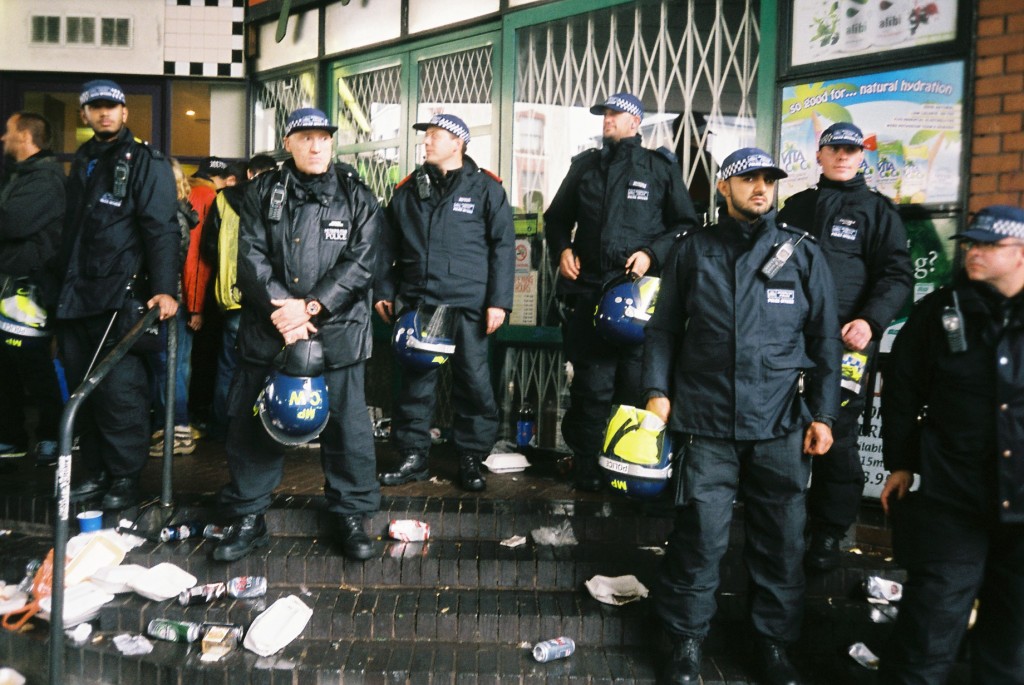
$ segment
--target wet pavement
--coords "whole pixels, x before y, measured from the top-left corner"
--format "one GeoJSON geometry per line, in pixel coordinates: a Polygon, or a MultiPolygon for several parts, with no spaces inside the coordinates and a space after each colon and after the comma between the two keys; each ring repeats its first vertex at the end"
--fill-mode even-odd
{"type": "MultiPolygon", "coordinates": [[[[375,555],[363,564],[346,560],[332,544],[322,509],[322,478],[317,450],[295,449],[288,457],[285,476],[268,516],[272,544],[235,563],[214,562],[209,558],[210,540],[147,543],[129,553],[125,562],[148,566],[171,561],[206,584],[241,575],[265,575],[271,585],[265,599],[221,600],[204,606],[180,607],[176,601],[153,602],[128,592],[103,607],[90,643],[66,649],[67,681],[74,684],[313,683],[561,683],[570,684],[654,683],[664,645],[646,600],[618,607],[601,604],[587,594],[582,582],[594,575],[635,575],[649,587],[673,514],[667,502],[637,503],[610,493],[576,493],[559,474],[563,467],[552,453],[531,452],[532,467],[519,474],[490,474],[485,493],[466,494],[453,484],[458,469],[452,451],[442,444],[431,455],[431,470],[438,479],[384,489],[383,509],[367,523],[377,542],[375,555]],[[216,663],[200,662],[200,646],[159,642],[148,656],[121,656],[111,641],[116,634],[141,632],[153,617],[247,624],[274,600],[294,593],[314,612],[299,638],[270,658],[238,650],[216,663]],[[500,540],[568,521],[579,545],[560,547],[528,543],[515,549],[500,545],[500,540]],[[571,658],[542,664],[534,662],[528,648],[537,641],[561,635],[575,639],[578,648],[571,658]],[[383,539],[389,520],[409,518],[430,523],[430,541],[406,544],[383,539]]],[[[791,653],[811,684],[875,683],[875,676],[844,654],[850,644],[862,640],[877,653],[885,646],[892,624],[875,623],[859,588],[869,574],[902,580],[903,574],[887,557],[888,533],[878,508],[866,504],[850,541],[862,554],[846,553],[839,571],[809,579],[803,636],[791,653]]],[[[19,581],[28,560],[38,558],[51,546],[53,468],[38,469],[25,459],[4,465],[0,478],[0,530],[0,570],[3,581],[19,581]]],[[[718,614],[705,648],[704,683],[755,683],[746,655],[750,639],[744,619],[748,578],[741,563],[742,505],[737,506],[730,549],[723,563],[718,614]]],[[[174,510],[150,507],[122,513],[152,528],[168,519],[216,521],[215,492],[227,479],[222,445],[202,439],[193,455],[174,458],[174,510]]],[[[32,630],[17,634],[0,631],[0,666],[13,666],[35,683],[46,683],[48,624],[34,618],[32,630]]],[[[155,498],[160,489],[161,459],[151,459],[142,477],[142,491],[155,498]]],[[[385,445],[378,445],[378,463],[383,470],[395,464],[398,457],[385,445]]],[[[968,682],[960,671],[952,683],[968,682]]]]}

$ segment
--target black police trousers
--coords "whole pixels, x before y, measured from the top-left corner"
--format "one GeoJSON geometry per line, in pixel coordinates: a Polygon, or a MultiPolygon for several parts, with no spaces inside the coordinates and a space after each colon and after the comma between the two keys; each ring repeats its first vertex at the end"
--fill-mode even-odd
{"type": "Polygon", "coordinates": [[[895,629],[881,658],[879,682],[885,685],[917,685],[945,683],[965,635],[974,599],[978,600],[977,622],[968,637],[972,683],[988,685],[1021,685],[1024,681],[1024,525],[998,524],[952,510],[948,505],[932,502],[914,492],[894,506],[892,519],[895,560],[908,571],[895,629]]]}
{"type": "Polygon", "coordinates": [[[572,363],[573,379],[570,388],[570,403],[562,422],[562,433],[567,445],[575,456],[596,460],[602,447],[612,405],[623,404],[642,408],[641,380],[643,345],[615,345],[601,338],[594,328],[594,314],[601,297],[601,293],[568,296],[565,303],[571,308],[563,328],[563,352],[566,360],[572,363]]]}
{"type": "MultiPolygon", "coordinates": [[[[81,460],[91,477],[105,471],[115,478],[138,476],[148,459],[150,431],[150,396],[149,385],[143,356],[130,352],[112,369],[83,404],[76,421],[81,460]]],[[[76,388],[83,380],[111,320],[110,313],[78,319],[58,321],[58,345],[64,365],[69,388],[76,388]]],[[[97,366],[117,341],[108,338],[95,362],[97,366]]]]}
{"type": "Polygon", "coordinates": [[[26,400],[35,406],[38,416],[36,431],[36,441],[57,441],[60,419],[63,408],[59,385],[51,356],[48,340],[46,345],[40,348],[20,349],[0,344],[0,442],[22,448],[28,448],[28,436],[25,425],[25,406],[26,400]]]}
{"type": "MultiPolygon", "coordinates": [[[[456,312],[454,333],[455,351],[446,363],[451,365],[452,377],[451,399],[453,420],[453,441],[458,454],[488,455],[497,439],[498,423],[498,410],[488,364],[488,342],[486,334],[486,323],[480,311],[461,309],[456,312]]],[[[392,417],[392,443],[402,455],[416,452],[426,454],[431,446],[430,429],[436,406],[440,368],[423,371],[402,368],[401,381],[392,417]]]]}
{"type": "MultiPolygon", "coordinates": [[[[329,419],[319,438],[321,462],[325,478],[324,489],[328,512],[342,514],[371,514],[379,509],[380,491],[376,475],[376,458],[371,425],[364,394],[365,363],[325,371],[324,376],[328,389],[329,419]]],[[[282,480],[287,448],[271,438],[253,409],[271,367],[242,362],[238,368],[229,391],[226,453],[231,482],[220,491],[219,500],[222,512],[229,517],[265,512],[270,506],[273,492],[282,480]]]]}
{"type": "Polygon", "coordinates": [[[812,477],[808,497],[808,514],[810,527],[841,538],[857,518],[864,487],[864,473],[860,456],[858,442],[860,427],[858,423],[865,406],[865,392],[855,394],[845,389],[841,393],[842,403],[832,426],[833,444],[827,453],[812,460],[812,477]]]}

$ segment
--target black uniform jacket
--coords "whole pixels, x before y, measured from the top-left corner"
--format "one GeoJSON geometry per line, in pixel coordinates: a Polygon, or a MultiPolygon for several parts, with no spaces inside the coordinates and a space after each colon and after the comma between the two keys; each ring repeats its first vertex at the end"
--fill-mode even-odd
{"type": "Polygon", "coordinates": [[[863,175],[859,174],[849,181],[835,182],[821,176],[817,187],[804,190],[788,199],[778,215],[778,220],[811,232],[826,256],[837,288],[840,324],[860,318],[871,326],[873,339],[877,340],[908,299],[913,282],[913,274],[904,226],[895,206],[888,198],[867,187],[863,175]]]}
{"type": "Polygon", "coordinates": [[[54,271],[60,286],[56,312],[59,319],[76,319],[118,309],[125,303],[128,284],[136,273],[145,275],[135,292],[143,300],[154,294],[165,294],[175,297],[178,291],[180,233],[177,218],[176,183],[170,166],[162,154],[135,140],[127,128],[123,128],[112,143],[100,143],[94,138],[80,147],[73,161],[68,183],[65,222],[54,271]],[[121,198],[115,187],[115,168],[127,166],[126,192],[121,198]],[[98,156],[90,175],[87,168],[97,152],[98,156]]]}
{"type": "Polygon", "coordinates": [[[953,287],[941,289],[918,302],[898,336],[883,372],[882,413],[883,455],[887,470],[907,470],[921,474],[920,494],[953,510],[1000,518],[1003,522],[1024,523],[1024,294],[1007,299],[986,284],[968,281],[961,271],[953,287]],[[956,290],[967,351],[952,353],[941,318],[947,307],[953,307],[952,291],[956,290]]]}
{"type": "Polygon", "coordinates": [[[701,230],[683,240],[664,273],[655,312],[646,328],[642,383],[646,393],[659,393],[672,399],[669,429],[699,436],[731,440],[760,440],[774,438],[806,427],[813,418],[833,418],[838,410],[841,350],[833,282],[823,254],[808,238],[799,242],[785,266],[770,281],[759,272],[776,245],[788,239],[796,241],[800,234],[776,226],[773,210],[753,224],[741,223],[725,215],[718,225],[701,230]],[[805,375],[805,394],[798,395],[801,374],[805,375]]]}
{"type": "Polygon", "coordinates": [[[65,210],[65,177],[61,167],[51,152],[40,152],[14,165],[0,192],[0,274],[34,277],[43,266],[56,252],[65,210]]]}
{"type": "Polygon", "coordinates": [[[383,218],[378,202],[351,167],[335,163],[323,174],[311,177],[299,174],[290,160],[277,171],[260,175],[247,188],[240,218],[238,257],[238,285],[243,297],[238,341],[241,358],[252,363],[268,364],[285,343],[269,317],[276,309],[271,299],[306,298],[318,300],[325,309],[313,322],[323,344],[327,368],[339,368],[367,359],[371,354],[370,300],[376,254],[383,218]],[[280,220],[270,220],[271,202],[275,187],[285,190],[280,220]]]}
{"type": "Polygon", "coordinates": [[[655,276],[665,263],[676,236],[697,227],[697,221],[691,200],[683,185],[679,167],[665,154],[644,148],[639,135],[599,149],[589,150],[575,157],[565,178],[544,215],[546,238],[552,259],[557,264],[563,251],[571,246],[581,265],[581,274],[575,283],[560,277],[557,288],[566,293],[598,290],[610,280],[623,274],[626,261],[635,252],[643,250],[653,259],[648,275],[655,276]]]}
{"type": "Polygon", "coordinates": [[[461,168],[442,191],[438,188],[437,175],[421,167],[397,186],[387,211],[388,227],[381,260],[382,267],[376,300],[394,301],[397,295],[405,303],[441,304],[475,310],[493,307],[511,311],[513,302],[514,260],[515,243],[512,210],[500,181],[488,172],[479,168],[471,158],[465,157],[461,168]],[[424,178],[431,178],[428,199],[420,198],[421,188],[426,190],[424,178]]]}

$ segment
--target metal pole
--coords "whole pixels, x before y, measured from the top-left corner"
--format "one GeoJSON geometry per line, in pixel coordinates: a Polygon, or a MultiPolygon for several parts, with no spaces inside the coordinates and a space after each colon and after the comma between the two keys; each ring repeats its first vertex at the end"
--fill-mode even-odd
{"type": "Polygon", "coordinates": [[[182,310],[179,306],[179,313],[165,322],[167,330],[165,413],[164,428],[162,486],[161,491],[161,507],[168,508],[172,506],[171,500],[174,435],[174,409],[176,393],[178,338],[178,323],[177,318],[182,310]]]}
{"type": "Polygon", "coordinates": [[[77,412],[85,400],[118,362],[122,359],[142,333],[159,318],[159,307],[148,310],[145,315],[111,351],[89,377],[85,378],[70,396],[61,417],[59,439],[59,456],[55,479],[56,515],[54,534],[54,553],[50,621],[49,685],[64,685],[64,631],[63,624],[66,545],[68,537],[68,523],[70,504],[70,488],[72,463],[73,426],[77,412]]]}

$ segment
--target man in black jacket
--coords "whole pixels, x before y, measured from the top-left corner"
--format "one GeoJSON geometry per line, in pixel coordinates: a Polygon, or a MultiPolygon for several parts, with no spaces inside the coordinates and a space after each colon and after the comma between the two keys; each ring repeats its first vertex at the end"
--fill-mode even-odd
{"type": "MultiPolygon", "coordinates": [[[[464,154],[470,139],[469,128],[460,117],[441,113],[413,127],[424,132],[425,164],[398,184],[388,210],[388,223],[375,309],[389,324],[396,313],[396,298],[403,308],[424,305],[447,305],[453,312],[455,352],[452,356],[453,441],[459,456],[460,483],[465,490],[480,491],[486,487],[479,463],[491,450],[497,437],[498,411],[487,363],[487,337],[502,325],[513,303],[514,233],[511,208],[500,180],[464,154]]],[[[436,401],[437,369],[418,370],[405,368],[392,420],[392,439],[404,461],[395,471],[381,474],[383,485],[394,485],[428,477],[429,428],[436,401]]]]}
{"type": "Polygon", "coordinates": [[[896,339],[885,369],[882,400],[884,462],[891,472],[880,498],[892,519],[896,561],[909,572],[889,650],[881,655],[880,681],[886,685],[945,682],[965,634],[974,602],[978,600],[977,620],[969,636],[973,683],[1024,683],[1024,209],[996,205],[980,211],[968,230],[955,236],[964,255],[964,272],[956,274],[953,285],[932,293],[917,304],[896,339]],[[921,488],[907,494],[917,473],[921,488]]]}
{"type": "MultiPolygon", "coordinates": [[[[86,83],[79,98],[83,120],[95,135],[79,148],[72,165],[67,191],[67,210],[59,249],[51,271],[59,285],[52,313],[56,314],[58,343],[70,387],[77,387],[98,358],[122,336],[146,308],[159,308],[161,321],[176,315],[180,236],[177,218],[176,185],[170,165],[160,153],[135,140],[126,125],[128,110],[123,90],[111,80],[96,80],[86,83]]],[[[130,353],[115,367],[93,393],[79,415],[80,454],[88,476],[70,490],[73,500],[103,495],[103,509],[120,509],[135,503],[137,480],[147,458],[149,443],[149,388],[142,355],[130,353]]]]}
{"type": "MultiPolygon", "coordinates": [[[[41,115],[31,112],[19,112],[8,118],[2,139],[4,151],[12,165],[0,191],[0,299],[0,313],[15,321],[32,318],[33,312],[6,311],[8,303],[16,311],[18,301],[38,303],[38,299],[24,300],[17,293],[22,290],[27,295],[35,291],[45,263],[55,254],[65,210],[65,179],[63,171],[50,149],[52,137],[50,123],[41,115]]],[[[0,342],[0,399],[0,458],[24,455],[27,442],[23,405],[26,395],[35,405],[39,414],[34,451],[37,465],[49,465],[56,461],[59,421],[62,408],[60,391],[51,356],[49,339],[41,336],[38,346],[26,345],[5,335],[0,342]]]]}
{"type": "Polygon", "coordinates": [[[811,539],[805,560],[808,569],[820,572],[836,568],[840,561],[840,541],[858,513],[864,482],[858,444],[858,420],[864,410],[870,370],[880,336],[909,298],[913,280],[905,230],[897,210],[889,199],[867,187],[860,169],[863,158],[863,133],[852,123],[836,123],[826,129],[820,137],[817,158],[822,170],[818,185],[790,197],[777,218],[811,233],[826,256],[837,288],[839,321],[845,349],[840,409],[833,427],[834,444],[826,455],[813,461],[812,482],[808,497],[808,510],[811,539]]]}
{"type": "Polygon", "coordinates": [[[220,491],[220,508],[233,521],[232,532],[214,549],[213,558],[231,562],[270,542],[264,515],[283,474],[285,447],[269,437],[253,409],[281,347],[316,334],[322,343],[330,416],[319,438],[328,512],[332,515],[336,539],[347,558],[363,561],[373,554],[373,546],[364,529],[364,518],[379,508],[380,494],[375,475],[375,455],[371,425],[364,394],[364,366],[371,353],[370,299],[382,214],[376,199],[351,167],[332,162],[333,134],[337,129],[320,110],[302,107],[287,117],[283,147],[293,155],[279,170],[260,176],[248,186],[242,207],[238,249],[238,287],[243,298],[238,338],[240,363],[229,393],[226,450],[231,482],[220,491]]]}
{"type": "Polygon", "coordinates": [[[657,305],[646,330],[642,381],[648,409],[667,422],[680,443],[676,522],[655,587],[655,610],[675,644],[664,682],[674,685],[700,682],[701,647],[714,613],[720,561],[728,547],[730,522],[737,493],[743,495],[746,539],[743,556],[751,579],[750,614],[755,640],[753,652],[765,684],[789,685],[800,681],[784,650],[799,636],[804,589],[803,558],[806,490],[811,455],[822,455],[832,445],[831,425],[838,409],[840,353],[834,286],[823,254],[805,233],[777,223],[772,209],[776,180],[785,176],[768,154],[756,148],[742,148],[724,159],[717,188],[729,208],[718,224],[684,239],[665,271],[657,305]]]}
{"type": "Polygon", "coordinates": [[[563,298],[569,316],[562,327],[564,356],[573,365],[570,404],[562,423],[563,437],[574,456],[575,488],[595,492],[602,486],[597,460],[612,403],[639,406],[642,399],[639,392],[642,345],[618,345],[604,340],[595,332],[594,313],[604,288],[611,281],[626,274],[656,276],[666,262],[671,245],[680,234],[698,227],[693,205],[683,185],[679,165],[674,155],[663,147],[655,151],[642,148],[639,129],[644,113],[642,102],[631,93],[619,93],[592,107],[590,113],[603,116],[603,147],[578,154],[544,216],[547,245],[559,268],[558,292],[563,298]]]}

